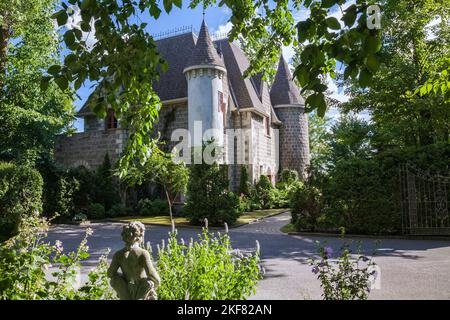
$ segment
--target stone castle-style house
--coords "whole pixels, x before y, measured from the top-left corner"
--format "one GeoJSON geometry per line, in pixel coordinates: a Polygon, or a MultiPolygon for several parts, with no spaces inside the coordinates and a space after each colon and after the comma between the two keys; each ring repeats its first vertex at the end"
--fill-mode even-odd
{"type": "MultiPolygon", "coordinates": [[[[203,20],[199,35],[191,31],[160,39],[156,42],[159,52],[169,65],[168,71],[161,74],[159,81],[153,85],[162,102],[159,121],[155,127],[170,148],[177,145],[178,141],[171,141],[172,133],[178,129],[184,129],[191,134],[191,142],[194,146],[199,143],[195,132],[200,122],[202,133],[209,129],[214,129],[211,137],[222,146],[224,161],[228,166],[228,172],[232,189],[235,189],[238,183],[242,165],[246,165],[252,182],[258,180],[261,175],[267,175],[274,183],[278,173],[285,169],[295,169],[303,176],[309,161],[308,117],[304,112],[304,101],[292,79],[287,63],[281,55],[273,85],[269,88],[260,75],[243,79],[243,73],[249,66],[249,61],[239,46],[224,39],[213,41],[203,20]],[[233,135],[223,135],[231,130],[239,133],[233,135]]],[[[127,137],[126,128],[121,128],[112,112],[104,119],[98,119],[85,104],[77,114],[84,119],[84,131],[68,136],[58,136],[55,154],[56,161],[67,166],[84,166],[94,168],[101,164],[107,152],[113,161],[120,157],[127,137]]]]}

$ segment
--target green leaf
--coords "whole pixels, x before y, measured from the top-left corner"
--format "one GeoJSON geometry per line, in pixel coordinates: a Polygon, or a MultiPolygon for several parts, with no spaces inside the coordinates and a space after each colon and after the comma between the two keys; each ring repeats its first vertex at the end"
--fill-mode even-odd
{"type": "Polygon", "coordinates": [[[95,0],[83,0],[80,6],[81,11],[82,10],[86,10],[87,9],[95,3],[95,0]]]}
{"type": "Polygon", "coordinates": [[[341,28],[341,26],[337,18],[333,17],[330,17],[325,20],[327,27],[333,30],[340,30],[341,28]]]}
{"type": "Polygon", "coordinates": [[[164,72],[167,72],[169,67],[168,63],[165,61],[160,61],[161,70],[164,72]]]}
{"type": "Polygon", "coordinates": [[[60,76],[56,78],[55,77],[55,82],[63,92],[64,91],[68,88],[68,81],[66,77],[64,76],[60,76]]]}
{"type": "Polygon", "coordinates": [[[318,110],[318,116],[323,117],[326,111],[326,106],[325,97],[323,93],[314,93],[307,97],[306,101],[305,102],[306,106],[311,110],[316,109],[318,110]]]}
{"type": "Polygon", "coordinates": [[[178,7],[178,8],[182,8],[182,0],[173,0],[174,5],[178,7]]]}
{"type": "Polygon", "coordinates": [[[52,77],[45,76],[41,78],[40,87],[43,92],[44,91],[48,89],[51,78],[52,77]]]}
{"type": "Polygon", "coordinates": [[[325,8],[329,8],[336,4],[337,2],[337,0],[322,0],[322,4],[321,7],[325,8]]]}
{"type": "Polygon", "coordinates": [[[322,118],[326,115],[325,114],[327,107],[324,95],[322,94],[320,94],[318,99],[317,110],[317,115],[321,118],[322,118]]]}
{"type": "Polygon", "coordinates": [[[327,85],[319,83],[318,83],[314,85],[312,89],[314,90],[312,91],[319,92],[324,92],[328,89],[327,85]]]}
{"type": "Polygon", "coordinates": [[[370,35],[366,37],[364,43],[364,49],[367,53],[371,53],[372,54],[376,53],[381,50],[382,45],[380,37],[371,35],[370,35]]]}
{"type": "Polygon", "coordinates": [[[81,21],[80,26],[81,30],[85,32],[89,32],[91,31],[91,27],[90,24],[85,21],[81,21]]]}
{"type": "Polygon", "coordinates": [[[306,86],[309,80],[309,73],[307,69],[301,65],[299,65],[295,70],[293,75],[299,82],[302,87],[306,86]]]}
{"type": "Polygon", "coordinates": [[[356,5],[352,5],[346,9],[344,14],[342,18],[342,20],[345,24],[348,28],[349,27],[353,26],[356,20],[357,16],[357,14],[356,5]]]}
{"type": "Polygon", "coordinates": [[[64,39],[64,41],[67,47],[71,48],[74,45],[75,41],[75,36],[73,30],[69,30],[67,31],[66,31],[63,37],[64,39]]]}
{"type": "Polygon", "coordinates": [[[315,25],[311,19],[308,19],[304,21],[300,21],[296,26],[298,31],[298,41],[301,43],[305,42],[315,31],[315,25]]]}
{"type": "Polygon", "coordinates": [[[76,54],[70,53],[72,54],[68,54],[64,59],[64,64],[66,65],[70,65],[75,62],[76,62],[78,58],[76,54]]]}
{"type": "Polygon", "coordinates": [[[369,70],[373,73],[375,73],[379,70],[380,66],[380,62],[379,61],[375,55],[369,55],[365,60],[365,64],[369,70]]]}
{"type": "Polygon", "coordinates": [[[158,19],[162,11],[161,10],[157,5],[152,5],[150,8],[150,15],[156,19],[158,19]]]}
{"type": "Polygon", "coordinates": [[[56,19],[58,24],[58,26],[62,26],[66,24],[68,19],[68,16],[65,10],[63,9],[61,9],[61,10],[55,13],[51,16],[52,19],[56,19]]]}
{"type": "Polygon", "coordinates": [[[77,39],[77,40],[81,40],[82,38],[82,34],[81,30],[80,30],[76,28],[74,29],[72,29],[77,39]]]}
{"type": "Polygon", "coordinates": [[[364,68],[365,69],[362,69],[359,75],[359,83],[361,87],[365,88],[370,86],[372,82],[373,74],[368,70],[364,68]]]}
{"type": "Polygon", "coordinates": [[[163,0],[163,2],[164,8],[167,13],[171,13],[170,12],[172,9],[173,2],[172,1],[174,0],[163,0]]]}
{"type": "Polygon", "coordinates": [[[53,65],[49,67],[47,72],[52,75],[55,75],[59,73],[61,69],[61,66],[59,65],[53,65]]]}

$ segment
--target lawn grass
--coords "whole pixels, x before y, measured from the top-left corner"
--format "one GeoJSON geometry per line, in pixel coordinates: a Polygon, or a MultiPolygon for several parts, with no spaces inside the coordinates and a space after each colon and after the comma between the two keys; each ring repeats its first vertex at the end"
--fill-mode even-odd
{"type": "MultiPolygon", "coordinates": [[[[287,211],[289,209],[267,209],[263,210],[259,210],[242,214],[238,219],[235,224],[230,227],[234,227],[254,222],[260,219],[282,213],[287,211]]],[[[111,220],[119,222],[126,222],[137,221],[141,222],[145,224],[149,224],[167,226],[171,225],[170,217],[165,215],[163,216],[135,216],[119,217],[111,219],[111,220]]],[[[174,217],[176,227],[177,226],[186,227],[188,226],[193,227],[186,218],[182,217],[174,217]]]]}
{"type": "Polygon", "coordinates": [[[284,233],[294,232],[297,231],[294,225],[290,223],[286,225],[281,228],[280,231],[284,233]]]}

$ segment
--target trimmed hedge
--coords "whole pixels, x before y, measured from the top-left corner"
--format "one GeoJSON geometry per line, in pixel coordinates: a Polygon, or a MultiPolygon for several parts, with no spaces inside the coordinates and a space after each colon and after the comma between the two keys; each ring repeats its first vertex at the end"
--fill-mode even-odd
{"type": "Polygon", "coordinates": [[[0,162],[0,241],[4,241],[19,233],[25,218],[37,218],[42,210],[42,203],[43,181],[42,177],[37,170],[28,166],[18,165],[11,163],[0,162]]]}

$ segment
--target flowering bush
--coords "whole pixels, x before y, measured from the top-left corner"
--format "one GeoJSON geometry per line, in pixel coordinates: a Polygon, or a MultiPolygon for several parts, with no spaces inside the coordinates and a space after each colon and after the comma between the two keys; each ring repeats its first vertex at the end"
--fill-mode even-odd
{"type": "Polygon", "coordinates": [[[376,275],[375,267],[376,265],[372,258],[359,254],[360,245],[358,243],[357,251],[358,253],[356,258],[352,257],[350,247],[350,243],[345,243],[340,249],[340,255],[336,259],[332,259],[333,251],[332,247],[321,247],[318,241],[320,259],[311,259],[310,263],[312,266],[312,272],[316,274],[321,283],[321,287],[323,291],[322,295],[325,300],[366,300],[370,292],[372,283],[375,279],[376,275]]]}
{"type": "Polygon", "coordinates": [[[256,285],[261,276],[259,262],[260,262],[258,245],[255,254],[243,254],[232,249],[229,234],[215,234],[209,233],[207,228],[204,228],[196,243],[192,238],[188,244],[182,239],[178,239],[176,230],[171,231],[167,244],[158,245],[158,257],[157,268],[162,280],[161,284],[158,290],[158,298],[162,300],[181,300],[185,299],[196,300],[203,300],[207,299],[216,300],[244,299],[255,292],[256,285]]]}
{"type": "Polygon", "coordinates": [[[53,245],[43,241],[48,229],[48,222],[42,218],[39,229],[35,229],[28,233],[21,233],[15,238],[10,240],[0,248],[0,299],[6,299],[10,300],[17,299],[37,300],[44,299],[84,299],[88,300],[99,299],[109,299],[113,297],[106,275],[107,264],[106,256],[102,256],[96,268],[89,273],[87,283],[80,287],[78,281],[80,262],[89,257],[87,242],[87,237],[93,232],[89,229],[76,251],[64,253],[62,242],[58,241],[53,245]]]}

